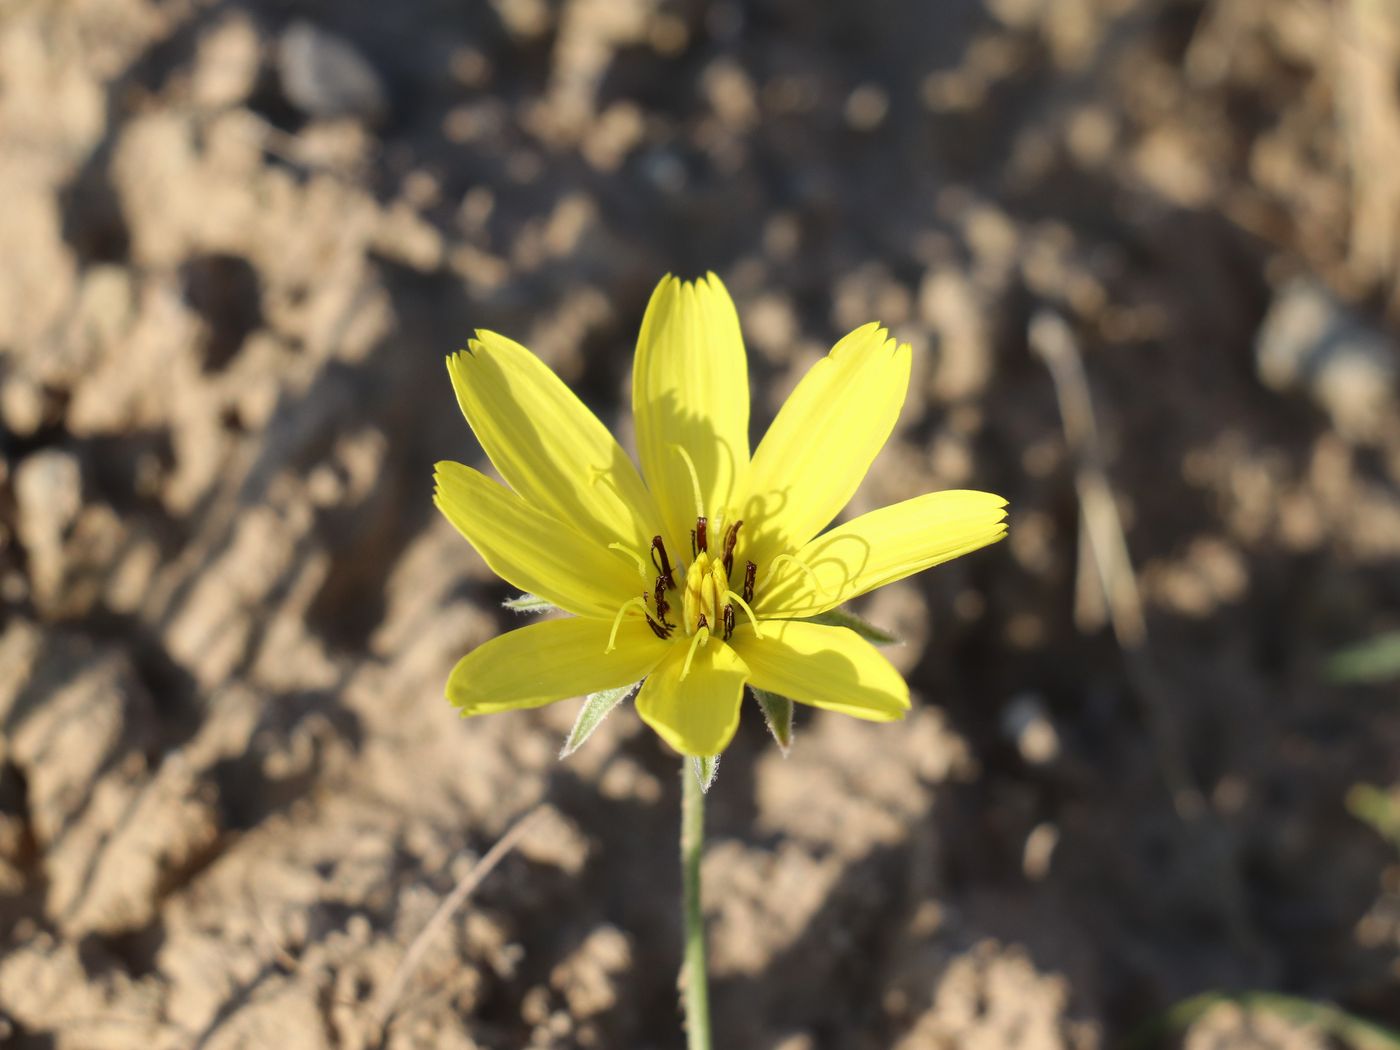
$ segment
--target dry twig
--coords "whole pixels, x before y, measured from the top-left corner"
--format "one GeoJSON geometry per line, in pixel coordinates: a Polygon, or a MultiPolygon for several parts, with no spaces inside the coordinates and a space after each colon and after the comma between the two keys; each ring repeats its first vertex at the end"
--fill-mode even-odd
{"type": "MultiPolygon", "coordinates": [[[[1081,598],[1075,603],[1080,612],[1105,608],[1116,639],[1123,653],[1130,681],[1141,702],[1157,751],[1163,777],[1171,793],[1179,816],[1196,818],[1205,808],[1202,797],[1190,774],[1169,700],[1150,655],[1142,604],[1121,521],[1104,465],[1087,381],[1075,340],[1067,324],[1058,315],[1042,310],[1033,317],[1029,331],[1030,346],[1047,366],[1055,387],[1066,441],[1075,464],[1075,481],[1081,509],[1081,556],[1091,555],[1102,597],[1102,603],[1081,598]]],[[[1080,582],[1089,578],[1081,565],[1080,582]]]]}
{"type": "Polygon", "coordinates": [[[440,931],[496,866],[506,857],[546,809],[541,803],[530,810],[512,825],[480,860],[466,873],[453,890],[442,902],[410,945],[379,1002],[375,1012],[378,1031],[382,1034],[386,1032],[400,997],[422,959],[433,936],[440,931]]]}

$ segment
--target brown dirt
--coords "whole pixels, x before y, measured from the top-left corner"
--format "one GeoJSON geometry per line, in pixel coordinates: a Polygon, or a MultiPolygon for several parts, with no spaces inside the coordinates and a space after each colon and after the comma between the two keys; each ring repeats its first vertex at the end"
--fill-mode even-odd
{"type": "MultiPolygon", "coordinates": [[[[433,460],[482,461],[454,407],[441,359],[479,325],[528,343],[624,432],[630,348],[647,294],[662,271],[719,270],[738,299],[751,349],[759,426],[837,334],[876,317],[916,345],[915,381],[901,427],[853,505],[857,511],[937,487],[973,485],[1008,495],[1016,517],[1010,542],[874,596],[864,613],[908,640],[894,655],[917,695],[902,726],[804,716],[792,758],[780,757],[751,709],[712,794],[708,886],[719,1045],[732,1048],[1104,1048],[1182,997],[1206,989],[1277,988],[1400,1026],[1395,858],[1343,805],[1352,783],[1395,781],[1400,710],[1381,692],[1327,685],[1321,663],[1333,647],[1396,625],[1400,607],[1400,432],[1393,409],[1400,198],[1386,172],[1400,159],[1400,32],[1366,0],[1008,0],[840,5],[580,0],[405,1],[15,0],[0,15],[0,854],[0,1042],[34,1048],[677,1046],[676,761],[630,714],[616,715],[576,757],[554,761],[576,704],[461,723],[440,698],[446,671],[462,652],[508,626],[507,593],[428,503],[433,460]],[[1153,666],[1208,815],[1182,822],[1159,773],[1162,748],[1110,632],[1075,616],[1078,507],[1052,385],[1026,344],[1027,321],[1043,306],[1066,316],[1082,343],[1107,459],[1147,604],[1153,666]],[[518,814],[540,800],[550,811],[430,950],[381,1045],[371,1007],[434,905],[518,814]],[[1255,361],[1254,341],[1273,300],[1302,279],[1367,353],[1255,361]],[[361,55],[316,79],[299,19],[338,35],[361,55]]],[[[1315,1032],[1216,1013],[1185,1035],[1191,1047],[1316,1046],[1315,1032]]]]}

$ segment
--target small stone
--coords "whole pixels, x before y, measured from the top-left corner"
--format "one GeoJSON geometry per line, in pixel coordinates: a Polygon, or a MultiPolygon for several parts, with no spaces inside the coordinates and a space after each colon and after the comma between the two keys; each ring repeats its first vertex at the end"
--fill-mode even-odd
{"type": "Polygon", "coordinates": [[[44,421],[45,410],[43,393],[38,384],[25,375],[15,374],[6,378],[0,388],[0,420],[8,431],[20,437],[32,436],[40,427],[44,421]]]}
{"type": "Polygon", "coordinates": [[[1023,760],[1031,766],[1044,766],[1056,760],[1060,753],[1060,742],[1057,731],[1041,697],[1033,693],[1025,693],[1014,697],[1003,711],[1000,722],[1002,731],[1007,740],[1015,745],[1023,760]]]}
{"type": "Polygon", "coordinates": [[[771,293],[762,295],[755,300],[744,313],[745,328],[749,336],[749,343],[771,359],[782,359],[785,351],[790,350],[798,335],[800,324],[792,304],[787,297],[771,293]]]}
{"type": "Polygon", "coordinates": [[[42,607],[51,604],[61,592],[66,562],[64,549],[67,532],[81,510],[81,471],[77,459],[69,453],[49,448],[22,459],[15,471],[14,487],[18,513],[17,520],[17,536],[28,554],[29,573],[36,599],[42,607]]]}
{"type": "Polygon", "coordinates": [[[752,126],[760,118],[753,82],[742,66],[731,58],[720,58],[711,63],[702,74],[701,85],[707,100],[722,122],[733,130],[741,132],[752,126]]]}
{"type": "Polygon", "coordinates": [[[294,22],[281,36],[277,53],[277,67],[283,91],[288,101],[308,116],[317,119],[355,118],[371,125],[382,121],[388,109],[387,93],[376,70],[349,41],[304,21],[294,22]]]}
{"type": "Polygon", "coordinates": [[[849,126],[858,131],[868,132],[876,129],[884,121],[889,109],[889,97],[882,87],[874,84],[863,84],[854,89],[846,100],[844,115],[849,126]]]}
{"type": "Polygon", "coordinates": [[[24,542],[56,542],[81,508],[81,480],[79,463],[72,454],[55,449],[41,450],[22,460],[15,472],[15,490],[19,513],[19,531],[24,542]]]}
{"type": "Polygon", "coordinates": [[[467,88],[476,89],[485,87],[489,82],[493,72],[491,60],[484,52],[474,47],[468,46],[455,51],[449,60],[449,68],[455,81],[467,88]]]}
{"type": "Polygon", "coordinates": [[[981,393],[990,381],[993,365],[991,342],[978,293],[965,274],[956,268],[944,266],[928,271],[921,282],[918,294],[918,313],[938,337],[937,365],[932,382],[932,392],[940,401],[953,402],[970,399],[981,393]]]}
{"type": "Polygon", "coordinates": [[[257,81],[261,59],[259,35],[247,15],[240,13],[225,18],[199,38],[190,91],[197,106],[216,109],[240,105],[252,95],[257,81]]]}
{"type": "Polygon", "coordinates": [[[659,53],[666,56],[676,56],[684,50],[689,40],[689,33],[685,20],[674,14],[660,13],[652,18],[648,36],[652,47],[659,53]]]}
{"type": "Polygon", "coordinates": [[[1311,279],[1301,278],[1286,284],[1276,295],[1256,338],[1255,359],[1257,373],[1264,384],[1278,391],[1303,390],[1327,413],[1338,433],[1349,440],[1363,442],[1375,439],[1394,410],[1396,385],[1400,369],[1393,348],[1384,335],[1338,302],[1327,290],[1311,279]]]}
{"type": "MultiPolygon", "coordinates": [[[[83,360],[93,360],[103,355],[116,353],[137,315],[137,294],[130,270],[118,265],[104,264],[90,267],[83,278],[78,301],[77,321],[80,340],[84,347],[83,360]]],[[[71,382],[78,382],[82,369],[71,376],[71,382]]]]}
{"type": "Polygon", "coordinates": [[[1056,847],[1059,841],[1059,830],[1054,824],[1043,822],[1036,825],[1027,836],[1023,850],[1023,873],[1029,881],[1042,881],[1049,872],[1056,847]]]}
{"type": "Polygon", "coordinates": [[[646,154],[642,160],[641,172],[644,178],[661,192],[673,195],[678,194],[686,187],[687,175],[685,165],[675,153],[662,147],[657,147],[646,154]]]}

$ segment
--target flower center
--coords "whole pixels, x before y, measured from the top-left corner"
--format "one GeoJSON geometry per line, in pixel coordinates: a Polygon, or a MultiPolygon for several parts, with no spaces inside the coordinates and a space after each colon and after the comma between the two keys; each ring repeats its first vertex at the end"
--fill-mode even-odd
{"type": "MultiPolygon", "coordinates": [[[[660,639],[669,639],[679,626],[691,639],[691,656],[696,645],[706,645],[710,636],[717,634],[727,641],[734,633],[737,607],[753,625],[756,635],[761,632],[750,604],[754,597],[756,566],[752,561],[745,561],[741,575],[740,592],[734,589],[735,551],[742,520],[733,522],[725,530],[716,554],[710,553],[710,531],[707,517],[700,515],[691,534],[691,561],[688,567],[672,563],[660,534],[653,538],[650,554],[656,574],[653,589],[628,600],[617,611],[607,649],[612,652],[618,628],[628,609],[635,607],[641,610],[651,631],[660,639]],[[680,589],[681,624],[673,623],[668,617],[674,607],[670,594],[680,589]]],[[[646,576],[644,559],[637,558],[639,570],[646,576]]]]}
{"type": "Polygon", "coordinates": [[[693,635],[703,626],[708,626],[713,633],[723,627],[726,638],[732,632],[733,608],[725,598],[730,586],[722,559],[712,558],[708,552],[701,550],[687,569],[682,604],[683,617],[682,625],[688,635],[693,635]]]}

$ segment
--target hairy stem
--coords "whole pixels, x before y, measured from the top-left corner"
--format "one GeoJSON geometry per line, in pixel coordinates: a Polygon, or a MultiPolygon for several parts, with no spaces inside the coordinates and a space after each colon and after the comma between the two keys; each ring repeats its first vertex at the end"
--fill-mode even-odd
{"type": "Polygon", "coordinates": [[[701,861],[704,839],[704,792],[688,760],[682,763],[683,793],[681,823],[681,849],[684,926],[684,960],[681,978],[683,990],[688,1050],[711,1050],[711,1042],[705,938],[701,899],[701,861]]]}

